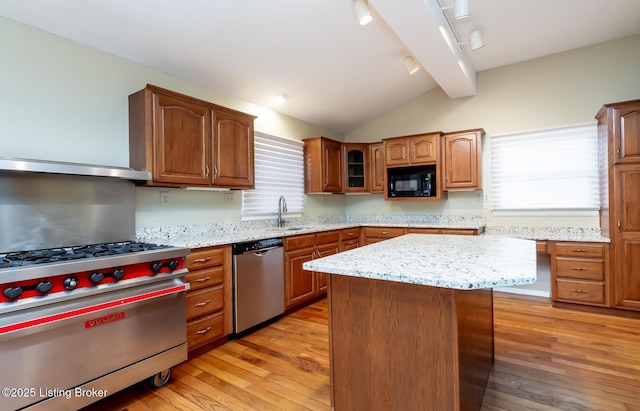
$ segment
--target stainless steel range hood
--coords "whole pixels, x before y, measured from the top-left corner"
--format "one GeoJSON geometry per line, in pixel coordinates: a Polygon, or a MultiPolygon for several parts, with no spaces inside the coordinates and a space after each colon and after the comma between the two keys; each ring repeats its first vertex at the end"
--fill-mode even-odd
{"type": "Polygon", "coordinates": [[[146,181],[151,179],[151,173],[147,171],[139,171],[128,168],[75,163],[13,158],[0,157],[0,172],[23,172],[70,175],[117,178],[135,181],[146,181]]]}

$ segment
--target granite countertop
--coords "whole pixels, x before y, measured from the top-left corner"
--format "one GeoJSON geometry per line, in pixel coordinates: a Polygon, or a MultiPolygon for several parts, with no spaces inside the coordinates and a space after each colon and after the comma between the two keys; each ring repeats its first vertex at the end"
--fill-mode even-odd
{"type": "Polygon", "coordinates": [[[150,230],[143,233],[138,233],[137,240],[160,244],[193,248],[213,246],[289,236],[350,228],[371,226],[380,227],[442,228],[461,229],[483,229],[485,225],[473,223],[409,223],[373,223],[369,224],[359,223],[324,223],[320,224],[307,224],[287,226],[281,228],[275,227],[247,229],[230,231],[204,232],[196,230],[173,228],[150,230]]]}
{"type": "Polygon", "coordinates": [[[603,236],[599,228],[587,227],[588,228],[578,227],[531,227],[509,226],[491,226],[486,228],[485,235],[498,235],[524,239],[554,241],[594,242],[610,243],[610,238],[603,236]]]}
{"type": "Polygon", "coordinates": [[[466,290],[536,283],[536,252],[535,241],[498,236],[470,236],[409,234],[307,262],[302,265],[304,269],[328,273],[375,279],[466,290]]]}

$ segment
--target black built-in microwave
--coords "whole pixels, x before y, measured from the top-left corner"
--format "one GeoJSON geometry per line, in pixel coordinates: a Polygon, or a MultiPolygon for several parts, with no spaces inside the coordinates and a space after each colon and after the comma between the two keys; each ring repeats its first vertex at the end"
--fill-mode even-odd
{"type": "Polygon", "coordinates": [[[387,168],[388,194],[388,198],[425,197],[432,197],[436,196],[436,182],[435,165],[430,165],[426,166],[409,167],[395,168],[387,168]]]}

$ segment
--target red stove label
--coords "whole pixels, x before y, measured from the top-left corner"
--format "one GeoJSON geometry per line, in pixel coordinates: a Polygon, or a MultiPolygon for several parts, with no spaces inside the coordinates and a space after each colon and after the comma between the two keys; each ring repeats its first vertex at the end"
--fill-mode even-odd
{"type": "Polygon", "coordinates": [[[103,325],[117,321],[125,319],[125,311],[116,313],[100,317],[85,321],[85,327],[86,329],[95,327],[103,325]]]}

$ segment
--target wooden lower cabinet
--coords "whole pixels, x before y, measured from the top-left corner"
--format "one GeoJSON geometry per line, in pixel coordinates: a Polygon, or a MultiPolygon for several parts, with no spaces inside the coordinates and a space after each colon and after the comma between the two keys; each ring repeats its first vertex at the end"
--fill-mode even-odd
{"type": "Polygon", "coordinates": [[[429,234],[452,235],[477,235],[482,232],[482,230],[476,229],[450,229],[428,228],[407,228],[405,231],[406,234],[412,233],[421,234],[429,234]]]}
{"type": "Polygon", "coordinates": [[[479,229],[451,229],[429,228],[419,228],[387,227],[364,227],[364,243],[366,245],[381,241],[406,234],[437,234],[460,235],[479,235],[483,230],[479,229]]]}
{"type": "Polygon", "coordinates": [[[599,306],[609,306],[609,246],[605,243],[553,242],[552,242],[550,244],[551,262],[551,275],[552,301],[576,303],[599,306]]]}
{"type": "Polygon", "coordinates": [[[340,252],[344,242],[352,241],[351,237],[359,238],[359,228],[351,229],[337,230],[285,237],[284,242],[285,282],[285,308],[288,309],[309,301],[327,292],[327,274],[305,270],[301,267],[304,262],[334,254],[340,252]]]}
{"type": "Polygon", "coordinates": [[[377,242],[403,235],[405,232],[405,228],[399,227],[364,227],[364,245],[368,245],[377,242]]]}
{"type": "Polygon", "coordinates": [[[186,297],[187,331],[187,344],[190,351],[227,336],[232,333],[231,252],[231,245],[215,247],[208,247],[193,250],[191,254],[187,256],[186,263],[189,270],[185,280],[191,285],[186,297]]]}

